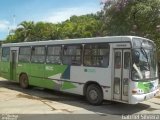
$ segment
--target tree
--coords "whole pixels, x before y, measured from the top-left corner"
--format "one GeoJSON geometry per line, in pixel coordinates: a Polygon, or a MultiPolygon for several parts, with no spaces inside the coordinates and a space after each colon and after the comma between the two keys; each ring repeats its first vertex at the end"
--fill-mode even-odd
{"type": "Polygon", "coordinates": [[[160,1],[158,0],[105,0],[104,3],[103,14],[102,18],[101,18],[104,24],[103,27],[103,31],[107,31],[104,33],[107,35],[135,35],[149,38],[153,40],[159,45],[160,32],[157,32],[157,26],[160,25],[160,1]]]}
{"type": "Polygon", "coordinates": [[[51,23],[37,22],[39,23],[36,23],[33,29],[33,36],[34,36],[32,41],[35,41],[48,40],[52,38],[51,36],[53,35],[51,35],[53,32],[52,33],[53,29],[53,24],[51,23]]]}
{"type": "Polygon", "coordinates": [[[98,18],[96,14],[87,14],[89,15],[75,16],[70,17],[70,19],[62,23],[63,27],[63,32],[65,37],[66,36],[68,38],[81,38],[92,37],[101,36],[101,30],[100,32],[102,24],[102,23],[99,18],[98,18]]]}
{"type": "Polygon", "coordinates": [[[28,21],[30,22],[25,21],[19,24],[20,29],[18,30],[22,30],[18,32],[22,32],[21,33],[24,37],[24,41],[31,41],[33,36],[32,37],[33,31],[34,26],[35,26],[33,21],[28,21]]]}
{"type": "Polygon", "coordinates": [[[13,35],[9,35],[6,40],[6,42],[14,42],[31,41],[35,41],[48,40],[52,39],[53,40],[60,39],[64,39],[79,38],[92,37],[101,36],[102,34],[101,30],[102,22],[96,14],[86,14],[88,15],[77,16],[73,16],[69,19],[61,23],[54,24],[52,23],[39,22],[35,23],[31,21],[25,21],[19,24],[18,28],[14,31],[13,35]]]}

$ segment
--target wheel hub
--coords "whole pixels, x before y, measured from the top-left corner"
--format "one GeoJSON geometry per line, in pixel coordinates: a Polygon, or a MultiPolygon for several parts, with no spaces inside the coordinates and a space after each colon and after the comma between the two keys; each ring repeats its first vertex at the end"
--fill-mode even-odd
{"type": "Polygon", "coordinates": [[[97,92],[95,90],[91,90],[89,93],[89,95],[92,100],[96,100],[98,96],[97,92]]]}

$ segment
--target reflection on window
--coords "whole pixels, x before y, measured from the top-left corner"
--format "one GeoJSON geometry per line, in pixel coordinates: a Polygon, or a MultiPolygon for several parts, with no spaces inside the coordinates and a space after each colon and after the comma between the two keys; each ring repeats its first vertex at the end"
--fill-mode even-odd
{"type": "Polygon", "coordinates": [[[157,77],[157,66],[156,51],[155,51],[152,49],[145,49],[141,48],[139,49],[134,49],[133,52],[133,64],[132,75],[132,79],[135,80],[146,79],[153,78],[157,77]]]}
{"type": "Polygon", "coordinates": [[[66,45],[68,46],[64,46],[63,53],[63,64],[76,65],[80,65],[81,64],[81,60],[82,46],[80,45],[66,45]]]}
{"type": "Polygon", "coordinates": [[[124,55],[124,69],[129,69],[130,67],[130,52],[125,52],[124,55]]]}
{"type": "Polygon", "coordinates": [[[115,67],[116,69],[120,69],[121,67],[121,52],[115,52],[115,67]]]}
{"type": "Polygon", "coordinates": [[[31,48],[29,47],[21,47],[19,50],[19,61],[22,62],[29,62],[30,60],[31,52],[31,48]]]}
{"type": "Polygon", "coordinates": [[[155,49],[156,48],[153,42],[149,41],[145,39],[137,38],[133,38],[132,42],[133,46],[133,48],[141,48],[141,47],[149,49],[155,49]]]}
{"type": "Polygon", "coordinates": [[[61,46],[48,46],[47,51],[47,55],[46,62],[48,63],[57,64],[61,64],[61,46]]]}
{"type": "Polygon", "coordinates": [[[151,61],[150,59],[151,64],[150,62],[151,65],[150,70],[151,68],[152,73],[151,71],[151,77],[158,77],[157,63],[157,56],[156,51],[150,51],[150,55],[151,61]]]}
{"type": "Polygon", "coordinates": [[[31,61],[35,63],[41,63],[45,62],[45,47],[43,46],[35,46],[37,47],[32,47],[32,54],[31,61]]]}
{"type": "Polygon", "coordinates": [[[87,44],[89,45],[85,45],[84,48],[84,65],[86,66],[101,67],[108,67],[109,61],[109,45],[107,44],[87,44]]]}
{"type": "Polygon", "coordinates": [[[10,52],[10,48],[9,47],[6,47],[2,48],[2,59],[1,57],[2,61],[9,61],[10,52]]]}

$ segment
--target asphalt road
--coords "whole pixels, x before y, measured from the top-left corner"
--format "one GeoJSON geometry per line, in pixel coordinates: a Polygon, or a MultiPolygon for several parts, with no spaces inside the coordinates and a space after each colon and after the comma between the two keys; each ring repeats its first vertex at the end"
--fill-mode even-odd
{"type": "Polygon", "coordinates": [[[33,87],[29,89],[23,89],[19,87],[19,84],[7,81],[2,78],[0,78],[0,115],[1,113],[0,120],[7,120],[41,120],[51,120],[55,119],[70,120],[70,119],[75,120],[105,120],[110,119],[108,120],[122,119],[123,115],[150,114],[160,114],[160,95],[155,98],[143,102],[136,105],[130,105],[121,103],[106,101],[100,106],[93,106],[88,104],[84,97],[80,96],[67,94],[50,90],[43,89],[41,88],[33,87]]]}

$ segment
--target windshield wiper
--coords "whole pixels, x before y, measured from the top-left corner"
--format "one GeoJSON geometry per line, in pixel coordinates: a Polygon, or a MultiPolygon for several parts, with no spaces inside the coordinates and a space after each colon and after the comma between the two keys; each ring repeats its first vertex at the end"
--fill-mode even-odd
{"type": "Polygon", "coordinates": [[[148,57],[146,52],[142,46],[142,42],[144,41],[141,41],[141,48],[140,49],[142,53],[145,57],[147,60],[148,63],[148,57]]]}
{"type": "Polygon", "coordinates": [[[140,49],[142,53],[145,57],[147,60],[148,63],[148,56],[145,50],[143,50],[145,49],[141,47],[141,49],[140,49]]]}

